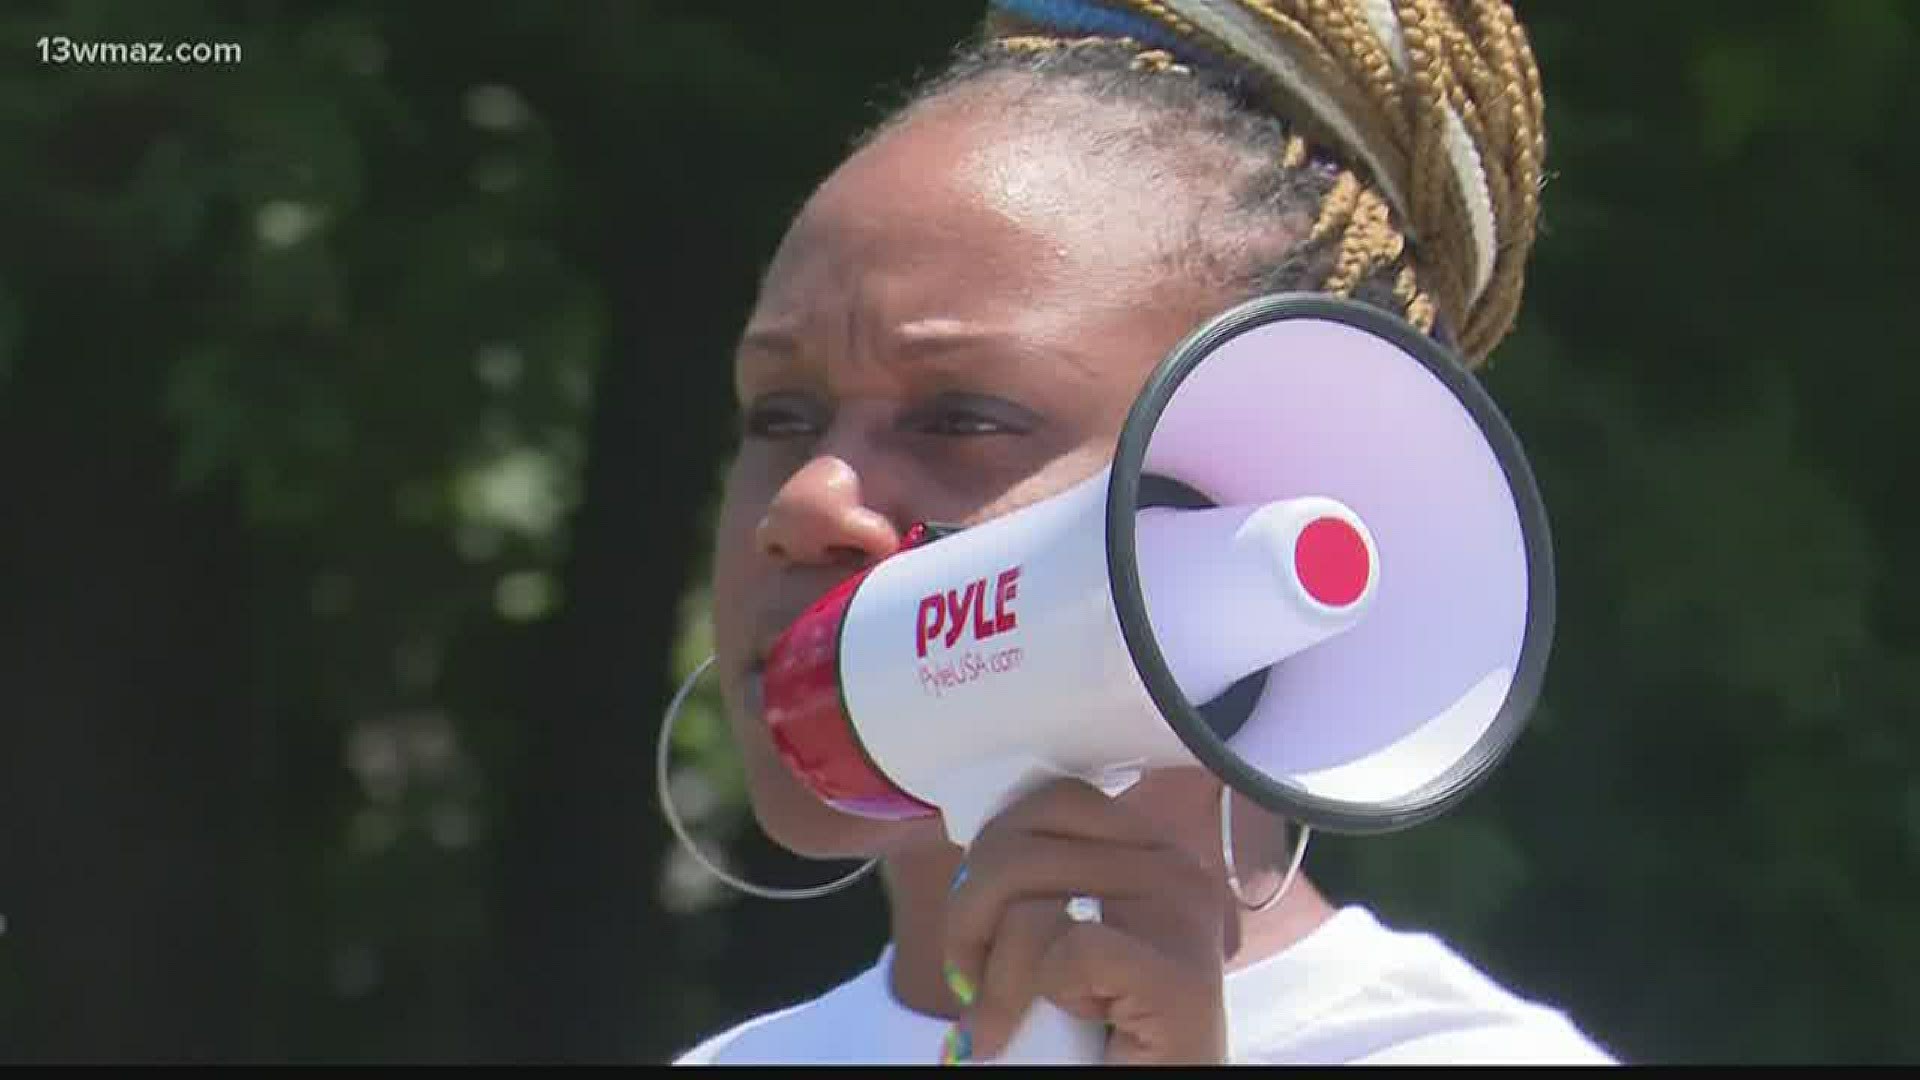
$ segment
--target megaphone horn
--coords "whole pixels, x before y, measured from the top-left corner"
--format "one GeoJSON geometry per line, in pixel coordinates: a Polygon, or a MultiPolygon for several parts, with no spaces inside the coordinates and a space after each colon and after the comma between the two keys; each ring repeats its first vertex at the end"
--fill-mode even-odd
{"type": "Polygon", "coordinates": [[[919,531],[906,548],[853,576],[820,600],[774,645],[765,674],[765,718],[785,763],[830,805],[872,818],[942,816],[950,838],[962,845],[1026,786],[1061,774],[1099,782],[1159,766],[1200,765],[1267,810],[1322,831],[1365,835],[1407,828],[1455,806],[1495,768],[1528,720],[1540,689],[1553,628],[1553,571],[1546,515],[1520,443],[1483,388],[1444,348],[1394,316],[1356,302],[1314,294],[1280,294],[1238,304],[1195,331],[1154,370],[1132,407],[1110,466],[1063,493],[969,529],[919,531]]]}

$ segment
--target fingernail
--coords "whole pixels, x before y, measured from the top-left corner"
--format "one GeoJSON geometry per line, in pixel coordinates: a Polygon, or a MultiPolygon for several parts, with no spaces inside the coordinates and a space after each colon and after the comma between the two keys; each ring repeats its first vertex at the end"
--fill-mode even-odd
{"type": "Polygon", "coordinates": [[[956,1023],[948,1031],[944,1039],[940,1061],[942,1065],[951,1065],[963,1063],[970,1059],[972,1050],[971,1035],[963,1025],[956,1023]]]}
{"type": "Polygon", "coordinates": [[[958,867],[950,884],[950,891],[957,890],[966,879],[968,870],[967,864],[963,861],[958,867]]]}
{"type": "Polygon", "coordinates": [[[962,1007],[968,1007],[973,1004],[977,991],[976,987],[968,976],[949,962],[943,968],[947,984],[962,1007]]]}

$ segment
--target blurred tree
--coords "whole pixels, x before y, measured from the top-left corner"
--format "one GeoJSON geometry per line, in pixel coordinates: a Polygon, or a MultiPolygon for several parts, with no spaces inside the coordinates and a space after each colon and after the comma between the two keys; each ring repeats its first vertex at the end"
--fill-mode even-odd
{"type": "Polygon", "coordinates": [[[181,7],[139,16],[114,5],[76,2],[6,18],[15,40],[238,42],[242,62],[208,66],[10,65],[0,146],[7,168],[0,289],[17,318],[11,378],[0,390],[10,479],[4,699],[17,750],[7,755],[10,1007],[5,1049],[20,1058],[436,1058],[474,1053],[473,986],[485,984],[492,807],[487,803],[504,724],[456,680],[469,642],[550,613],[604,325],[601,291],[557,248],[554,211],[564,192],[543,127],[517,89],[462,66],[458,48],[398,49],[430,36],[427,13],[380,15],[352,5],[181,7]]]}

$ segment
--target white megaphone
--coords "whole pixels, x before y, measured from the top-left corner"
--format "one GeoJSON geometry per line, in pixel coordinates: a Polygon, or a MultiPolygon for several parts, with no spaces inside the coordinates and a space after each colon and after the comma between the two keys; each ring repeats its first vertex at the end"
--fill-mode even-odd
{"type": "MultiPolygon", "coordinates": [[[[1195,331],[1155,369],[1131,410],[1110,467],[1066,492],[977,526],[942,534],[918,526],[902,550],[853,576],[816,602],[775,644],[764,672],[765,719],[784,762],[824,802],[858,816],[901,819],[939,814],[953,843],[968,846],[985,822],[1033,786],[1063,775],[1105,785],[1158,767],[1202,766],[1255,804],[1315,830],[1367,835],[1409,827],[1450,809],[1496,767],[1530,716],[1542,681],[1554,623],[1554,580],[1546,515],[1521,445],[1485,391],[1440,345],[1385,311],[1322,295],[1284,294],[1244,302],[1195,331]]],[[[1102,1032],[1041,1001],[998,1061],[1098,1061],[1102,1032]]]]}

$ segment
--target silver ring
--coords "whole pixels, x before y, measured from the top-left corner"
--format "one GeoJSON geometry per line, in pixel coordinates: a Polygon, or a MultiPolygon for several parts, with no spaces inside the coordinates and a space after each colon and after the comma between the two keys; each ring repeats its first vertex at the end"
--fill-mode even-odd
{"type": "Polygon", "coordinates": [[[1100,922],[1102,918],[1102,905],[1099,897],[1084,895],[1075,895],[1068,900],[1065,906],[1065,911],[1069,919],[1075,922],[1090,923],[1100,922]]]}

